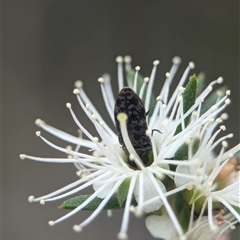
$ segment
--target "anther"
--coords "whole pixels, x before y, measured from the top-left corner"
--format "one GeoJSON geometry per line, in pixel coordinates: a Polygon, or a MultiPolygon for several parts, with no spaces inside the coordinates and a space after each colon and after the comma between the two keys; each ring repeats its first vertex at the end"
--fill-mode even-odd
{"type": "Polygon", "coordinates": [[[103,125],[104,127],[105,123],[104,121],[100,121],[99,123],[102,127],[103,125]]]}
{"type": "Polygon", "coordinates": [[[128,235],[125,233],[120,232],[119,234],[118,232],[118,239],[121,240],[127,240],[128,239],[128,235]]]}
{"type": "Polygon", "coordinates": [[[157,96],[156,101],[162,101],[162,100],[161,96],[157,96]]]}
{"type": "Polygon", "coordinates": [[[226,127],[223,125],[221,125],[220,128],[223,132],[224,131],[226,130],[226,127]]]}
{"type": "Polygon", "coordinates": [[[32,195],[28,197],[28,202],[31,202],[29,203],[34,202],[35,197],[32,195]]]}
{"type": "Polygon", "coordinates": [[[79,80],[75,81],[74,87],[75,86],[77,88],[82,88],[83,84],[84,83],[80,80],[79,80]]]}
{"type": "Polygon", "coordinates": [[[51,226],[54,226],[55,222],[54,221],[50,221],[47,223],[51,226]]]}
{"type": "Polygon", "coordinates": [[[195,67],[195,63],[191,61],[190,63],[189,61],[189,67],[190,69],[194,69],[195,67]]]}
{"type": "Polygon", "coordinates": [[[173,64],[179,65],[181,62],[181,58],[179,56],[175,56],[172,60],[173,64]]]}
{"type": "Polygon", "coordinates": [[[227,94],[229,96],[231,93],[230,89],[229,91],[228,89],[226,92],[226,96],[227,94]]]}
{"type": "Polygon", "coordinates": [[[90,109],[90,105],[87,103],[85,106],[88,111],[90,109]]]}
{"type": "Polygon", "coordinates": [[[78,225],[74,225],[73,228],[74,231],[77,232],[81,232],[82,230],[82,228],[78,225]]]}
{"type": "Polygon", "coordinates": [[[129,158],[132,162],[133,161],[135,157],[134,154],[131,153],[129,156],[129,158]]]}
{"type": "Polygon", "coordinates": [[[37,131],[36,134],[37,137],[40,137],[41,133],[41,131],[37,131]]]}
{"type": "Polygon", "coordinates": [[[20,159],[24,160],[26,158],[26,154],[21,154],[19,155],[20,159]]]}
{"type": "Polygon", "coordinates": [[[218,123],[222,123],[222,119],[221,118],[217,118],[216,121],[218,123]]]}
{"type": "Polygon", "coordinates": [[[128,117],[127,114],[123,113],[119,113],[117,116],[117,120],[120,122],[126,122],[128,117]]]}
{"type": "Polygon", "coordinates": [[[153,60],[153,65],[156,66],[161,62],[159,60],[155,60],[154,62],[153,60]]]}
{"type": "Polygon", "coordinates": [[[66,107],[70,109],[71,108],[71,104],[70,103],[66,103],[66,107]]]}
{"type": "Polygon", "coordinates": [[[149,82],[149,77],[144,77],[144,79],[143,79],[145,83],[149,82]]]}
{"type": "Polygon", "coordinates": [[[45,200],[43,199],[41,199],[40,202],[41,205],[45,205],[45,200]]]}
{"type": "Polygon", "coordinates": [[[118,56],[116,59],[117,64],[118,63],[122,63],[123,61],[123,60],[122,56],[118,56]]]}
{"type": "Polygon", "coordinates": [[[217,83],[220,84],[224,81],[223,77],[219,77],[217,80],[217,83]]]}
{"type": "Polygon", "coordinates": [[[98,82],[103,83],[104,83],[104,80],[101,76],[99,79],[98,77],[98,82]]]}
{"type": "Polygon", "coordinates": [[[220,118],[221,116],[221,119],[226,120],[228,119],[229,115],[226,113],[222,113],[224,114],[221,114],[220,118]]]}
{"type": "Polygon", "coordinates": [[[185,88],[181,86],[179,88],[179,92],[182,93],[184,92],[185,88]]]}
{"type": "Polygon", "coordinates": [[[222,141],[222,145],[225,149],[226,147],[227,149],[228,145],[227,141],[222,141]]]}
{"type": "Polygon", "coordinates": [[[180,96],[177,97],[177,102],[181,102],[182,101],[182,97],[180,96]]]}
{"type": "Polygon", "coordinates": [[[226,105],[228,105],[232,102],[231,101],[230,99],[226,99],[225,102],[226,105]]]}
{"type": "Polygon", "coordinates": [[[229,138],[233,138],[234,134],[232,133],[231,133],[226,136],[229,138]]]}
{"type": "Polygon", "coordinates": [[[170,74],[168,71],[165,75],[168,79],[169,78],[170,74]]]}
{"type": "Polygon", "coordinates": [[[208,91],[211,92],[213,88],[211,88],[213,87],[209,85],[207,88],[208,91]]]}
{"type": "Polygon", "coordinates": [[[136,66],[135,69],[136,71],[140,71],[140,66],[136,66]]]}
{"type": "Polygon", "coordinates": [[[146,136],[150,136],[150,131],[147,129],[145,133],[146,133],[146,136]]]}
{"type": "Polygon", "coordinates": [[[100,140],[96,137],[93,137],[93,140],[92,141],[96,143],[100,140]]]}
{"type": "Polygon", "coordinates": [[[91,116],[92,120],[96,120],[97,118],[95,114],[92,114],[91,116]]]}
{"type": "Polygon", "coordinates": [[[124,57],[124,62],[127,63],[131,63],[132,59],[131,56],[127,55],[125,56],[124,57]]]}
{"type": "Polygon", "coordinates": [[[42,125],[46,123],[44,121],[40,119],[36,119],[35,122],[35,123],[37,126],[41,126],[42,125]]]}
{"type": "Polygon", "coordinates": [[[75,88],[73,91],[73,94],[76,94],[74,95],[79,94],[80,90],[79,92],[79,89],[75,88]]]}

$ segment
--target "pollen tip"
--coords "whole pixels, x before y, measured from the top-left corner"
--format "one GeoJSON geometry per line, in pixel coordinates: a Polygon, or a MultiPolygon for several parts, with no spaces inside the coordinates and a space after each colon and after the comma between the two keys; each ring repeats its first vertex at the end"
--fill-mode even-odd
{"type": "Polygon", "coordinates": [[[92,114],[91,117],[92,120],[96,120],[97,118],[95,114],[92,114]]]}
{"type": "Polygon", "coordinates": [[[100,77],[99,79],[98,77],[98,82],[100,83],[104,83],[104,78],[100,77]]]}
{"type": "Polygon", "coordinates": [[[105,123],[104,121],[100,121],[99,123],[102,127],[103,125],[104,127],[105,123]]]}
{"type": "Polygon", "coordinates": [[[149,77],[144,77],[144,79],[143,79],[145,83],[148,83],[149,81],[149,77]]]}
{"type": "Polygon", "coordinates": [[[136,66],[135,69],[136,71],[140,71],[140,66],[136,66]]]}
{"type": "Polygon", "coordinates": [[[168,79],[170,75],[170,73],[168,72],[166,72],[165,75],[168,79]]]}
{"type": "Polygon", "coordinates": [[[223,125],[221,125],[220,128],[223,132],[224,131],[226,130],[226,127],[223,125]]]}
{"type": "Polygon", "coordinates": [[[43,199],[41,199],[40,202],[41,205],[45,205],[45,200],[43,199]]]}
{"type": "Polygon", "coordinates": [[[52,221],[50,221],[47,223],[51,226],[54,226],[55,224],[55,222],[51,220],[52,221]]]}
{"type": "Polygon", "coordinates": [[[26,158],[26,154],[20,154],[19,157],[20,159],[24,160],[26,158]]]}
{"type": "Polygon", "coordinates": [[[228,105],[232,102],[231,101],[229,98],[225,100],[225,104],[228,105]]]}
{"type": "Polygon", "coordinates": [[[73,91],[73,94],[77,95],[77,93],[78,95],[80,91],[79,90],[79,89],[75,88],[73,91]]]}
{"type": "Polygon", "coordinates": [[[229,90],[227,90],[226,92],[226,96],[227,94],[228,96],[231,95],[231,91],[229,90]]]}
{"type": "Polygon", "coordinates": [[[82,230],[82,228],[78,225],[74,225],[73,228],[74,231],[77,232],[81,232],[82,230]]]}
{"type": "Polygon", "coordinates": [[[122,63],[123,61],[123,57],[121,56],[117,56],[116,59],[117,64],[118,63],[122,63]]]}
{"type": "Polygon", "coordinates": [[[181,63],[181,58],[179,56],[175,56],[172,60],[173,64],[178,65],[181,63]]]}
{"type": "Polygon", "coordinates": [[[150,136],[150,131],[147,129],[145,133],[146,133],[146,136],[150,136]]]}
{"type": "Polygon", "coordinates": [[[69,110],[71,108],[71,104],[70,103],[66,103],[66,106],[69,110]]]}
{"type": "Polygon", "coordinates": [[[195,67],[195,63],[191,61],[190,63],[189,61],[189,67],[190,69],[194,69],[195,67]]]}
{"type": "Polygon", "coordinates": [[[162,100],[161,96],[157,96],[156,101],[161,101],[162,100]]]}
{"type": "Polygon", "coordinates": [[[160,61],[158,60],[154,60],[153,63],[154,67],[155,66],[159,65],[160,61]]]}
{"type": "Polygon", "coordinates": [[[42,120],[38,118],[38,119],[35,120],[35,125],[40,126],[46,123],[42,120]]]}
{"type": "Polygon", "coordinates": [[[134,156],[135,158],[134,154],[131,153],[129,156],[130,161],[131,160],[134,160],[134,156]]]}
{"type": "Polygon", "coordinates": [[[222,113],[224,114],[220,114],[222,115],[220,116],[222,120],[227,120],[229,117],[230,116],[226,113],[222,113]]]}
{"type": "Polygon", "coordinates": [[[32,203],[33,202],[34,202],[35,197],[32,195],[31,194],[28,198],[28,202],[32,203]]]}
{"type": "Polygon", "coordinates": [[[233,133],[229,133],[231,134],[228,134],[228,138],[233,138],[234,134],[233,133]]]}
{"type": "Polygon", "coordinates": [[[209,85],[207,88],[207,89],[210,93],[212,90],[212,86],[209,85]]]}
{"type": "Polygon", "coordinates": [[[118,239],[121,240],[127,240],[128,239],[128,235],[125,233],[122,232],[118,233],[118,239]]]}
{"type": "Polygon", "coordinates": [[[227,141],[222,141],[222,145],[225,149],[226,147],[227,149],[228,145],[227,141]]]}
{"type": "Polygon", "coordinates": [[[123,113],[119,113],[117,116],[117,120],[120,122],[126,122],[128,117],[127,114],[123,113]]]}
{"type": "Polygon", "coordinates": [[[127,55],[125,56],[124,57],[124,62],[127,63],[131,63],[132,59],[131,56],[127,55]]]}
{"type": "Polygon", "coordinates": [[[41,133],[41,131],[36,131],[36,136],[39,137],[40,137],[41,133]]]}
{"type": "Polygon", "coordinates": [[[223,77],[219,76],[221,77],[218,77],[217,82],[219,84],[223,83],[224,80],[223,77]]]}
{"type": "Polygon", "coordinates": [[[93,137],[92,141],[96,143],[100,140],[96,137],[93,137]]]}
{"type": "Polygon", "coordinates": [[[84,83],[80,80],[76,80],[74,84],[75,87],[78,88],[82,88],[83,84],[84,83]]]}

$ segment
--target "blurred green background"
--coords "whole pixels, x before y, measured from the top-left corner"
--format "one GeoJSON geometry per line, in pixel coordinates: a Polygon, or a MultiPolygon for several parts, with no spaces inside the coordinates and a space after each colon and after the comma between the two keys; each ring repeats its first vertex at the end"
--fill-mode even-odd
{"type": "MultiPolygon", "coordinates": [[[[49,203],[44,206],[37,203],[29,204],[26,198],[32,194],[39,196],[51,192],[77,179],[73,165],[47,164],[20,160],[18,156],[21,152],[39,156],[64,156],[44,144],[35,134],[38,129],[34,124],[35,118],[42,118],[51,125],[76,135],[76,128],[65,104],[71,102],[83,125],[94,133],[93,127],[84,115],[72,93],[74,81],[80,78],[84,83],[84,88],[97,108],[106,116],[106,121],[109,121],[102,99],[97,78],[107,72],[111,74],[116,95],[117,68],[115,61],[116,56],[130,54],[133,59],[133,66],[140,65],[142,74],[146,76],[150,75],[153,60],[160,59],[160,63],[155,84],[157,93],[162,84],[165,73],[171,68],[171,59],[178,54],[182,59],[179,75],[183,72],[189,61],[195,61],[196,67],[192,73],[206,72],[208,82],[222,75],[232,92],[232,102],[228,110],[231,118],[226,122],[227,132],[235,132],[235,137],[229,141],[230,146],[239,142],[239,1],[235,0],[192,1],[188,0],[177,1],[149,0],[103,0],[99,1],[83,0],[76,1],[48,0],[2,0],[2,163],[2,240],[42,240],[46,239],[67,240],[85,239],[92,240],[101,239],[114,240],[120,228],[122,211],[113,212],[113,218],[107,218],[105,211],[79,234],[72,231],[72,226],[84,220],[90,213],[80,212],[70,219],[53,227],[48,226],[48,220],[54,220],[63,215],[63,211],[56,209],[62,201],[49,203]]],[[[147,232],[143,219],[137,219],[132,215],[128,233],[130,240],[141,240],[152,239],[147,232]]],[[[67,144],[43,134],[62,146],[67,144]]],[[[236,229],[232,239],[238,239],[236,229]]],[[[90,193],[91,189],[84,191],[90,193]]]]}

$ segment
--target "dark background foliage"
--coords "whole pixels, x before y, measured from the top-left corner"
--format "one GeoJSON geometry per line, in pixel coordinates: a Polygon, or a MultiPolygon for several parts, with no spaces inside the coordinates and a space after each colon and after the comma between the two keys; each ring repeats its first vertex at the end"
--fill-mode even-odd
{"type": "MultiPolygon", "coordinates": [[[[2,7],[2,161],[2,239],[36,240],[51,239],[63,240],[68,239],[115,239],[120,227],[122,212],[117,210],[110,220],[104,212],[79,235],[71,230],[73,224],[82,222],[90,213],[81,212],[66,221],[51,228],[47,224],[49,220],[54,220],[63,215],[63,211],[57,209],[61,202],[48,203],[44,205],[27,203],[27,197],[32,194],[39,196],[48,193],[76,180],[74,167],[70,165],[45,164],[28,161],[23,161],[18,158],[19,153],[26,153],[38,156],[63,156],[44,144],[35,134],[38,129],[34,124],[34,120],[39,117],[56,127],[75,135],[76,128],[65,105],[66,102],[71,102],[82,123],[93,133],[93,129],[80,109],[72,92],[74,81],[80,78],[84,83],[85,91],[89,94],[96,107],[106,115],[97,78],[106,72],[111,73],[114,85],[117,78],[115,56],[130,54],[133,58],[133,66],[140,65],[143,76],[150,75],[153,60],[157,59],[161,61],[157,77],[156,87],[160,87],[165,73],[170,69],[172,56],[179,55],[183,61],[180,73],[192,59],[196,64],[195,73],[205,70],[208,82],[222,75],[232,92],[232,103],[228,109],[231,118],[226,123],[228,131],[235,133],[235,137],[229,141],[230,146],[239,142],[239,1],[235,0],[192,1],[188,0],[177,1],[149,0],[105,0],[99,1],[85,0],[72,1],[52,0],[2,0],[2,7]]],[[[152,239],[147,233],[143,220],[131,216],[129,231],[130,239],[152,239]]],[[[55,140],[56,143],[65,146],[62,142],[55,140]]],[[[233,239],[238,239],[236,230],[233,239]]]]}

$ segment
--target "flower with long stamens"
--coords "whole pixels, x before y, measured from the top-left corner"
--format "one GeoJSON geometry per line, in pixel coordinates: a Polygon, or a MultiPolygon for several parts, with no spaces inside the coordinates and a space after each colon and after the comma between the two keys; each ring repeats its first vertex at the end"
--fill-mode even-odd
{"type": "MultiPolygon", "coordinates": [[[[137,122],[137,110],[134,104],[128,108],[128,112],[120,112],[114,117],[115,99],[111,85],[110,77],[107,73],[98,79],[101,89],[105,105],[113,124],[118,126],[118,131],[109,127],[83,90],[83,85],[81,81],[76,81],[74,92],[81,107],[93,125],[99,137],[93,135],[80,123],[71,107],[70,103],[66,104],[74,121],[79,129],[79,136],[73,136],[46,124],[43,120],[37,119],[36,124],[45,131],[75,146],[63,148],[56,145],[43,137],[40,131],[36,133],[45,143],[68,156],[64,158],[42,158],[21,154],[19,158],[45,162],[72,163],[76,166],[79,179],[56,191],[37,198],[30,196],[28,201],[43,203],[61,199],[77,194],[89,186],[93,186],[93,194],[86,196],[80,196],[81,202],[74,207],[72,211],[57,220],[49,222],[50,226],[60,222],[81,210],[88,209],[91,203],[93,213],[84,221],[72,228],[76,231],[80,231],[87,225],[104,209],[110,209],[117,196],[117,207],[124,207],[123,219],[120,231],[118,235],[119,239],[127,239],[127,231],[129,223],[129,215],[132,210],[137,216],[146,213],[150,214],[160,209],[160,213],[164,209],[177,237],[185,239],[186,235],[173,206],[169,198],[195,185],[200,186],[207,192],[211,188],[208,204],[208,209],[211,209],[211,200],[221,201],[228,209],[228,204],[232,206],[232,202],[226,201],[226,194],[233,190],[232,184],[236,184],[235,179],[228,184],[229,188],[218,189],[209,187],[209,180],[214,181],[229,158],[230,152],[234,154],[237,150],[237,146],[224,154],[225,147],[220,153],[218,157],[213,157],[213,149],[222,141],[229,137],[224,137],[214,142],[219,131],[212,132],[222,119],[214,120],[223,110],[229,102],[228,98],[229,92],[218,100],[208,111],[201,113],[202,106],[205,99],[212,90],[214,85],[222,83],[221,77],[214,81],[196,97],[196,76],[192,77],[186,85],[190,70],[194,68],[194,63],[190,62],[173,93],[169,90],[181,61],[179,57],[173,58],[173,64],[170,70],[166,75],[166,79],[161,90],[156,98],[153,97],[153,87],[159,61],[154,61],[152,71],[149,78],[142,78],[139,73],[140,67],[136,67],[134,72],[131,67],[131,58],[127,55],[125,58],[117,57],[118,69],[118,81],[119,93],[124,86],[123,61],[127,72],[127,86],[133,90],[127,93],[131,96],[124,95],[125,100],[129,97],[139,96],[144,102],[140,102],[142,117],[137,122]],[[188,161],[178,157],[178,151],[186,144],[188,161]],[[210,167],[200,159],[206,147],[206,157],[211,163],[210,167]],[[82,147],[87,148],[90,153],[84,153],[80,151],[82,147]],[[208,175],[198,174],[201,168],[208,175]],[[195,147],[195,142],[198,142],[197,151],[195,147]],[[135,116],[131,119],[130,112],[135,116]],[[216,170],[213,164],[218,164],[216,170]],[[172,187],[175,180],[176,187],[172,187]],[[144,123],[145,129],[141,128],[144,123]],[[221,191],[219,196],[216,192],[221,191]],[[147,126],[146,131],[145,119],[147,126]]],[[[235,213],[230,209],[233,216],[237,217],[235,213]]],[[[209,210],[210,219],[212,216],[209,210]]],[[[236,201],[235,197],[232,201],[236,201]]]]}

